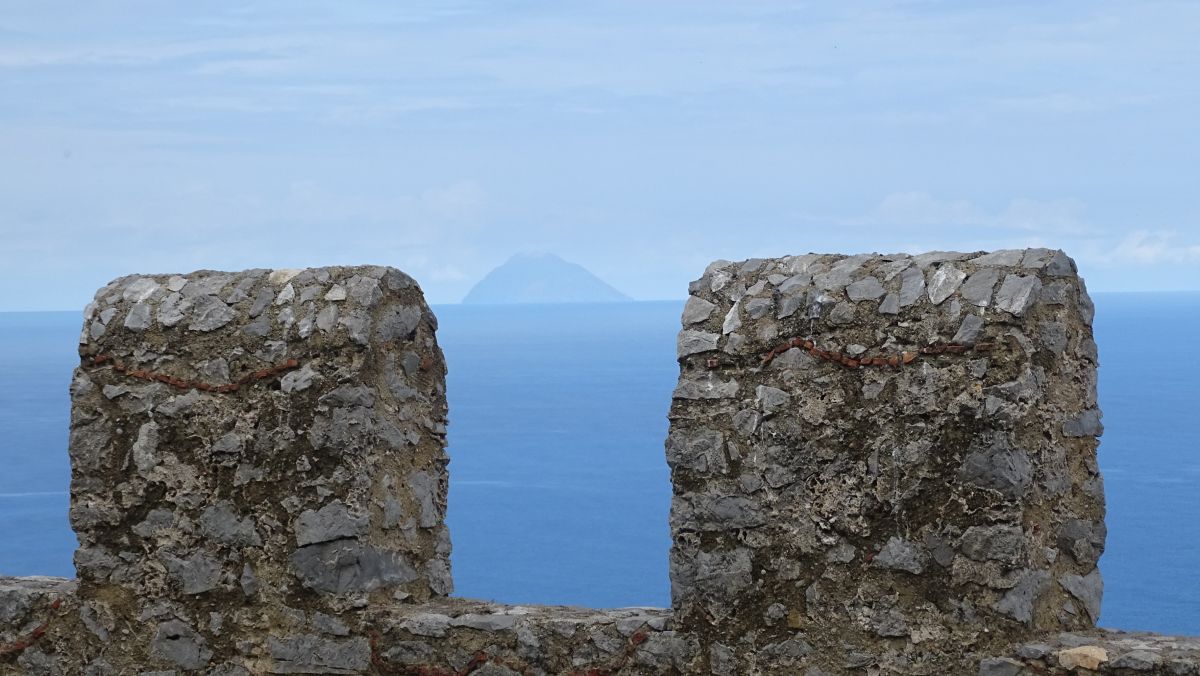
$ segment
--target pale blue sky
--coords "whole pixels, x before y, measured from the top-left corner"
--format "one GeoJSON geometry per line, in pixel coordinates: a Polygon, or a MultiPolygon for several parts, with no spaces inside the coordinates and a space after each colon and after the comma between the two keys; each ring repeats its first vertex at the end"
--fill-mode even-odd
{"type": "Polygon", "coordinates": [[[584,265],[636,299],[681,298],[708,261],[807,252],[913,251],[1045,245],[1067,249],[1096,290],[1200,289],[1200,2],[546,2],[96,2],[0,1],[0,310],[80,308],[103,283],[119,274],[370,262],[396,265],[418,278],[432,302],[457,302],[484,273],[517,251],[550,251],[584,265]]]}

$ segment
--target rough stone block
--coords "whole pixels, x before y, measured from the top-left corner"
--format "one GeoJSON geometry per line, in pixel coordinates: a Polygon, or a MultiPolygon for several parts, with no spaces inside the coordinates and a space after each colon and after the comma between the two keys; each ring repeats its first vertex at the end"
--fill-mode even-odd
{"type": "MultiPolygon", "coordinates": [[[[919,255],[806,255],[738,263],[716,262],[692,285],[680,337],[680,379],[672,403],[667,451],[673,479],[671,577],[676,621],[736,656],[776,654],[835,673],[861,665],[967,674],[979,667],[962,656],[1043,632],[1091,628],[1098,613],[1102,586],[1095,565],[1104,545],[1102,485],[1097,466],[1096,350],[1091,331],[1092,304],[1071,260],[1060,251],[1034,249],[980,254],[937,252],[919,255]]],[[[733,671],[753,668],[743,660],[733,671]]]]}
{"type": "Polygon", "coordinates": [[[391,598],[423,601],[450,593],[449,536],[443,522],[446,494],[444,361],[435,340],[436,322],[413,279],[388,267],[332,267],[302,270],[263,270],[121,277],[100,290],[87,308],[71,397],[72,522],[81,543],[75,557],[83,606],[98,617],[135,618],[135,637],[121,638],[145,659],[144,666],[198,670],[232,655],[290,665],[283,673],[309,673],[305,664],[358,671],[364,657],[361,644],[311,639],[306,633],[278,633],[279,617],[292,612],[338,612],[391,598]]]}

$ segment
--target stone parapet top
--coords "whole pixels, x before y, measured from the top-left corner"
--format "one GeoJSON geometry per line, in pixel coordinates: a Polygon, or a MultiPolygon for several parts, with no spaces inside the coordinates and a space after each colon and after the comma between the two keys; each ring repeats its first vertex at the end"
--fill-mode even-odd
{"type": "Polygon", "coordinates": [[[1008,656],[984,658],[980,666],[979,676],[1031,676],[1035,674],[1102,674],[1106,675],[1149,674],[1169,674],[1177,676],[1200,675],[1200,637],[1186,637],[1106,629],[1098,629],[1090,632],[1069,632],[1052,635],[1017,646],[1008,656]]]}
{"type": "MultiPolygon", "coordinates": [[[[317,612],[299,613],[278,627],[271,641],[271,655],[256,662],[263,671],[252,671],[232,663],[215,665],[205,673],[233,676],[255,673],[353,673],[450,675],[576,674],[585,675],[700,673],[701,645],[694,634],[676,629],[671,610],[658,608],[595,609],[563,606],[511,605],[449,597],[418,605],[400,603],[372,605],[337,618],[317,612]]],[[[103,643],[95,633],[96,618],[80,617],[75,580],[47,577],[0,577],[0,674],[60,674],[63,666],[74,665],[95,676],[114,674],[103,655],[103,643]]],[[[1002,655],[982,659],[979,676],[1027,676],[1050,674],[1167,674],[1187,676],[1200,674],[1200,638],[1100,629],[1092,631],[1049,634],[1016,645],[1002,655]]],[[[789,657],[763,650],[756,661],[755,673],[790,673],[789,657]]],[[[867,673],[868,665],[844,665],[834,672],[815,667],[797,673],[812,676],[840,673],[867,673]]],[[[720,673],[718,664],[703,672],[720,673]]],[[[791,647],[802,651],[802,640],[791,647]]]]}

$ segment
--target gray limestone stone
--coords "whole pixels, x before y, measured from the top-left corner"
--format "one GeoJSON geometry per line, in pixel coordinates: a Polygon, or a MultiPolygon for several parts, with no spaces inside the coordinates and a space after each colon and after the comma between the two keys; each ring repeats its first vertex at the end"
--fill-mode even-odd
{"type": "Polygon", "coordinates": [[[301,392],[311,387],[315,381],[320,379],[319,373],[312,368],[311,364],[306,364],[298,370],[289,372],[282,377],[280,381],[280,389],[285,393],[301,392]]]}
{"type": "Polygon", "coordinates": [[[1062,355],[1068,345],[1068,339],[1065,326],[1060,322],[1047,322],[1040,327],[1039,336],[1041,341],[1049,350],[1057,355],[1062,355]]]}
{"type": "Polygon", "coordinates": [[[1035,602],[1048,590],[1050,583],[1050,572],[1043,570],[1025,570],[1014,585],[994,607],[995,610],[1020,622],[1027,624],[1032,622],[1035,602]]]}
{"type": "Polygon", "coordinates": [[[248,317],[253,318],[258,317],[269,307],[276,296],[276,292],[270,286],[264,286],[259,289],[251,306],[248,312],[248,317]]]}
{"type": "Polygon", "coordinates": [[[380,315],[376,325],[376,332],[378,341],[387,342],[392,341],[398,338],[407,338],[417,329],[423,316],[422,309],[417,306],[401,306],[393,305],[387,307],[380,315]]]}
{"type": "Polygon", "coordinates": [[[213,296],[202,296],[196,299],[192,312],[192,320],[188,326],[188,330],[206,332],[213,331],[226,325],[237,315],[234,310],[219,299],[213,296]]]}
{"type": "Polygon", "coordinates": [[[249,563],[245,563],[238,581],[243,593],[247,597],[253,597],[257,595],[260,589],[259,583],[249,563]]]}
{"type": "Polygon", "coordinates": [[[1151,650],[1139,649],[1117,656],[1109,663],[1112,669],[1125,669],[1137,672],[1152,672],[1161,668],[1164,660],[1162,655],[1151,650]]]}
{"type": "Polygon", "coordinates": [[[339,325],[345,328],[350,339],[355,343],[361,345],[367,345],[369,341],[371,324],[370,317],[361,311],[353,311],[341,316],[338,321],[339,325]]]}
{"type": "Polygon", "coordinates": [[[340,284],[334,284],[325,295],[324,300],[332,302],[339,302],[347,299],[348,295],[345,287],[340,284]]]}
{"type": "Polygon", "coordinates": [[[733,397],[737,394],[740,385],[735,381],[723,381],[718,378],[710,376],[694,380],[680,380],[672,395],[674,399],[717,399],[733,397]]]}
{"type": "Polygon", "coordinates": [[[900,305],[900,299],[898,294],[894,293],[890,293],[885,296],[879,307],[879,312],[883,314],[889,314],[894,315],[899,313],[900,305]]]}
{"type": "Polygon", "coordinates": [[[961,288],[960,294],[964,300],[977,306],[985,307],[990,304],[994,288],[999,279],[1000,271],[994,268],[989,268],[977,272],[969,276],[961,288]]]}
{"type": "Polygon", "coordinates": [[[1058,548],[1068,553],[1079,563],[1090,566],[1095,564],[1104,550],[1107,531],[1104,521],[1092,521],[1085,519],[1069,519],[1064,522],[1059,531],[1056,541],[1058,548]]]}
{"type": "Polygon", "coordinates": [[[254,526],[252,517],[240,518],[231,502],[227,501],[221,501],[205,509],[199,520],[201,531],[205,537],[230,546],[259,546],[263,543],[254,526]]]}
{"type": "Polygon", "coordinates": [[[215,454],[240,454],[243,450],[245,442],[241,435],[234,432],[229,432],[218,438],[213,444],[210,451],[215,454]]]}
{"type": "Polygon", "coordinates": [[[788,295],[795,295],[800,294],[805,291],[812,283],[812,274],[799,273],[789,277],[780,284],[778,289],[781,294],[788,295]]]}
{"type": "Polygon", "coordinates": [[[349,508],[338,499],[317,510],[306,510],[299,515],[293,526],[297,545],[302,546],[345,538],[354,538],[366,532],[369,522],[366,516],[351,512],[349,508]]]}
{"type": "Polygon", "coordinates": [[[493,613],[486,614],[467,614],[451,619],[449,623],[451,627],[463,627],[488,632],[500,632],[512,628],[520,618],[516,615],[493,613]]]}
{"type": "Polygon", "coordinates": [[[750,320],[757,320],[769,314],[774,305],[774,301],[769,298],[755,298],[748,301],[745,306],[746,312],[750,320]]]}
{"type": "Polygon", "coordinates": [[[129,311],[124,321],[125,328],[137,332],[143,331],[150,327],[153,323],[152,314],[152,305],[147,302],[143,301],[135,304],[129,311]]]}
{"type": "Polygon", "coordinates": [[[783,296],[778,305],[776,316],[779,320],[792,316],[798,310],[805,305],[806,299],[804,294],[795,294],[797,295],[783,296]]]}
{"type": "Polygon", "coordinates": [[[207,666],[213,655],[212,650],[208,648],[203,637],[185,623],[178,620],[171,620],[158,625],[151,646],[151,651],[155,656],[172,663],[181,668],[192,670],[202,669],[207,666]]]}
{"type": "Polygon", "coordinates": [[[1020,526],[1002,524],[990,526],[973,526],[967,529],[960,542],[960,547],[964,555],[977,561],[998,561],[1009,566],[1015,566],[1024,560],[1025,534],[1020,526]]]}
{"type": "Polygon", "coordinates": [[[1080,601],[1094,623],[1099,618],[1104,585],[1099,570],[1094,570],[1085,576],[1075,575],[1066,575],[1060,578],[1060,584],[1073,596],[1080,601]]]}
{"type": "Polygon", "coordinates": [[[1027,451],[996,445],[987,449],[974,451],[968,455],[960,471],[960,477],[982,487],[994,489],[1013,499],[1023,497],[1032,480],[1033,467],[1027,451]]]}
{"type": "Polygon", "coordinates": [[[273,304],[277,306],[285,305],[292,302],[296,295],[294,286],[290,283],[287,283],[276,296],[273,304]]]}
{"type": "Polygon", "coordinates": [[[756,400],[764,413],[769,414],[789,404],[791,397],[787,392],[778,388],[766,386],[759,386],[756,390],[756,400]]]}
{"type": "Polygon", "coordinates": [[[680,527],[703,531],[712,531],[733,528],[746,528],[760,526],[766,522],[766,517],[757,501],[745,497],[733,495],[696,494],[687,500],[673,500],[671,520],[679,523],[680,527]]]}
{"type": "Polygon", "coordinates": [[[740,301],[736,301],[731,307],[725,317],[722,324],[722,334],[725,335],[732,333],[742,326],[742,321],[740,315],[740,301]]]}
{"type": "Polygon", "coordinates": [[[1077,272],[1075,262],[1062,251],[1058,250],[1052,255],[1045,268],[1045,273],[1053,277],[1074,276],[1077,272]]]}
{"type": "Polygon", "coordinates": [[[924,556],[923,549],[918,545],[893,535],[875,556],[871,565],[880,568],[904,571],[916,575],[922,573],[924,566],[923,562],[924,556]]]}
{"type": "Polygon", "coordinates": [[[690,296],[685,304],[682,317],[682,323],[686,326],[706,321],[710,317],[717,305],[701,298],[694,296],[690,296]]]}
{"type": "Polygon", "coordinates": [[[1015,659],[1000,657],[998,658],[985,658],[980,663],[979,676],[1019,676],[1023,670],[1023,664],[1015,659]]]}
{"type": "Polygon", "coordinates": [[[1032,248],[1024,250],[1024,255],[1021,262],[1021,267],[1037,269],[1044,267],[1051,259],[1056,252],[1045,248],[1032,248]]]}
{"type": "Polygon", "coordinates": [[[679,334],[677,342],[677,357],[682,358],[694,354],[716,350],[720,338],[719,334],[696,331],[684,331],[679,334]]]}
{"type": "Polygon", "coordinates": [[[1000,250],[970,259],[970,263],[983,267],[1015,267],[1020,265],[1025,255],[1025,250],[1017,249],[1012,249],[1008,250],[1000,250]]]}
{"type": "Polygon", "coordinates": [[[190,301],[185,304],[183,296],[177,293],[172,293],[158,306],[157,317],[159,324],[166,328],[170,328],[182,322],[185,317],[185,310],[190,309],[191,305],[190,301]]]}
{"type": "Polygon", "coordinates": [[[350,298],[361,306],[369,308],[374,306],[382,297],[382,291],[378,280],[363,276],[355,276],[350,279],[347,286],[347,291],[350,298]]]}
{"type": "Polygon", "coordinates": [[[184,594],[201,594],[217,588],[221,578],[221,564],[204,552],[196,552],[185,558],[180,558],[164,552],[160,557],[171,576],[181,588],[184,594]]]}
{"type": "Polygon", "coordinates": [[[975,343],[984,325],[983,319],[978,316],[968,314],[964,318],[958,330],[951,340],[955,343],[969,345],[975,343]]]}
{"type": "Polygon", "coordinates": [[[445,614],[423,612],[415,615],[403,621],[400,625],[404,630],[416,636],[429,637],[442,637],[446,635],[450,625],[451,618],[445,614]]]}
{"type": "Polygon", "coordinates": [[[759,655],[777,665],[782,666],[796,665],[800,664],[802,659],[811,653],[814,648],[804,638],[803,634],[799,634],[780,642],[768,644],[761,649],[759,655]]]}
{"type": "Polygon", "coordinates": [[[335,594],[372,591],[386,585],[402,584],[417,579],[418,575],[411,565],[397,553],[382,551],[353,540],[337,540],[300,547],[291,558],[295,573],[305,586],[318,591],[335,594]]]}
{"type": "Polygon", "coordinates": [[[910,637],[910,632],[906,616],[897,608],[881,605],[872,612],[865,625],[879,637],[890,638],[910,637]]]}
{"type": "Polygon", "coordinates": [[[339,408],[372,407],[375,402],[375,393],[373,389],[364,385],[347,385],[342,385],[320,397],[318,403],[333,408],[339,408]]]}
{"type": "Polygon", "coordinates": [[[1101,422],[1101,412],[1097,409],[1089,409],[1079,414],[1076,418],[1066,421],[1062,427],[1063,434],[1068,437],[1097,437],[1103,433],[1103,426],[1101,422]]]}
{"type": "Polygon", "coordinates": [[[995,297],[995,307],[1021,317],[1037,299],[1041,289],[1041,283],[1037,276],[1010,274],[1005,277],[995,297]]]}
{"type": "Polygon", "coordinates": [[[147,277],[138,277],[129,283],[125,288],[122,294],[122,300],[129,302],[138,303],[142,302],[150,298],[162,288],[154,279],[147,277]]]}
{"type": "Polygon", "coordinates": [[[673,466],[688,467],[699,472],[725,468],[725,436],[718,431],[701,429],[686,434],[681,433],[669,434],[666,443],[666,455],[673,466]]]}
{"type": "Polygon", "coordinates": [[[159,458],[157,450],[159,439],[159,425],[154,422],[146,422],[139,427],[137,437],[132,446],[131,454],[135,465],[139,473],[145,476],[158,464],[159,458]]]}
{"type": "Polygon", "coordinates": [[[409,475],[408,486],[412,493],[413,499],[417,506],[417,525],[422,528],[432,528],[440,524],[443,516],[437,504],[437,497],[439,490],[436,478],[428,472],[418,471],[409,475]]]}
{"type": "Polygon", "coordinates": [[[836,325],[846,325],[852,323],[855,318],[855,308],[853,304],[844,302],[836,305],[829,315],[829,321],[836,325]]]}
{"type": "Polygon", "coordinates": [[[900,307],[906,307],[916,302],[924,292],[926,287],[924,275],[917,267],[910,267],[901,272],[901,287],[899,293],[898,301],[900,307]]]}
{"type": "Polygon", "coordinates": [[[927,291],[931,303],[938,305],[955,293],[967,275],[952,264],[946,264],[938,267],[929,275],[927,291]]]}
{"type": "Polygon", "coordinates": [[[866,300],[873,300],[877,299],[885,294],[885,289],[876,277],[869,275],[848,285],[846,289],[849,299],[856,302],[866,300]]]}
{"type": "Polygon", "coordinates": [[[370,666],[371,652],[369,640],[365,637],[341,639],[332,639],[314,635],[302,634],[282,637],[270,636],[269,643],[270,656],[275,660],[270,673],[283,674],[361,674],[370,666]]]}

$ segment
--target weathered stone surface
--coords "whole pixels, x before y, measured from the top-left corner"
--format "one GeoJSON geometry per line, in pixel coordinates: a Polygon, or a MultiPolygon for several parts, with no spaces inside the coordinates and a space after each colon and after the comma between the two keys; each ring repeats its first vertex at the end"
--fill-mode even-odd
{"type": "Polygon", "coordinates": [[[345,639],[331,639],[314,635],[303,634],[284,637],[271,637],[269,641],[270,654],[274,661],[270,673],[283,674],[362,674],[370,665],[371,652],[368,639],[364,637],[345,639]]]}
{"type": "Polygon", "coordinates": [[[729,662],[717,645],[732,649],[732,659],[789,641],[789,625],[802,628],[810,653],[789,658],[805,668],[837,673],[870,665],[884,673],[972,673],[987,652],[1038,634],[1094,627],[1091,609],[1098,600],[1095,533],[1077,525],[1101,522],[1104,511],[1095,461],[1095,358],[1089,347],[1090,313],[1081,279],[1047,273],[1056,253],[1048,250],[972,254],[936,253],[911,257],[814,255],[762,260],[748,272],[737,264],[720,264],[691,286],[693,296],[712,304],[711,317],[729,317],[737,302],[726,289],[749,289],[772,279],[788,284],[787,296],[807,299],[793,311],[753,317],[741,311],[736,332],[721,335],[711,319],[682,331],[704,330],[717,338],[708,350],[738,357],[711,369],[704,354],[680,354],[680,383],[673,400],[668,458],[673,474],[671,577],[673,602],[680,627],[698,628],[704,659],[729,662]],[[1046,302],[1040,288],[1052,282],[1063,291],[1046,302]],[[894,639],[906,639],[921,650],[897,652],[894,639]],[[1065,556],[1045,556],[1061,540],[1070,545],[1065,556]],[[814,348],[796,347],[793,339],[811,339],[814,348]],[[722,464],[710,449],[726,447],[722,464]]]}
{"type": "Polygon", "coordinates": [[[699,331],[684,331],[679,335],[677,343],[677,353],[679,357],[710,351],[716,350],[720,335],[713,333],[707,333],[699,331]]]}
{"type": "Polygon", "coordinates": [[[996,294],[996,307],[1018,316],[1023,315],[1036,300],[1041,289],[1041,282],[1036,276],[1026,275],[1008,274],[996,294]]]}
{"type": "Polygon", "coordinates": [[[683,310],[682,321],[685,326],[698,323],[707,320],[715,309],[716,305],[710,302],[694,296],[689,296],[683,310]]]}
{"type": "Polygon", "coordinates": [[[992,268],[977,271],[967,278],[961,289],[961,294],[964,300],[976,306],[985,307],[991,302],[992,294],[996,283],[999,279],[999,270],[992,268]]]}
{"type": "Polygon", "coordinates": [[[301,546],[345,538],[356,538],[367,531],[370,520],[364,515],[354,514],[338,499],[317,510],[307,510],[301,513],[295,522],[294,531],[297,545],[301,546]]]}
{"type": "Polygon", "coordinates": [[[934,305],[938,305],[955,293],[966,276],[966,274],[953,265],[948,264],[936,268],[929,277],[928,284],[928,293],[930,302],[934,305]]]}
{"type": "Polygon", "coordinates": [[[851,301],[873,300],[877,299],[886,293],[884,288],[877,278],[871,276],[867,276],[854,282],[847,286],[847,293],[851,301]]]}
{"type": "Polygon", "coordinates": [[[335,268],[125,277],[100,290],[86,315],[80,363],[72,390],[72,520],[81,543],[76,558],[90,635],[107,633],[122,646],[106,658],[117,673],[137,673],[148,668],[198,670],[238,657],[235,666],[257,673],[355,673],[368,664],[359,648],[353,661],[324,644],[274,634],[271,614],[298,605],[334,617],[357,605],[390,601],[394,595],[418,602],[450,592],[449,539],[443,522],[446,494],[444,365],[434,337],[436,322],[411,278],[385,267],[335,268]],[[121,635],[105,628],[96,605],[109,617],[125,617],[121,635]],[[268,668],[254,661],[272,657],[280,664],[268,668]]]}
{"type": "Polygon", "coordinates": [[[81,581],[0,578],[0,674],[248,676],[252,674],[709,674],[978,673],[993,676],[1058,672],[1200,674],[1200,640],[1093,630],[1103,587],[1096,565],[1105,539],[1102,481],[1096,472],[1095,343],[1090,339],[1091,304],[1069,258],[1049,249],[976,255],[938,252],[916,256],[806,256],[714,263],[695,284],[683,321],[691,348],[682,350],[666,448],[675,490],[670,516],[672,609],[601,610],[502,605],[442,597],[451,590],[445,527],[444,374],[430,316],[412,279],[388,267],[334,268],[122,278],[102,290],[87,310],[72,398],[73,523],[82,544],[75,557],[81,581]],[[987,301],[998,279],[1018,281],[987,301]],[[800,335],[818,343],[797,348],[800,335]]]}
{"type": "Polygon", "coordinates": [[[1166,674],[1185,675],[1200,674],[1200,637],[1173,637],[1146,633],[1109,630],[1088,631],[1045,635],[1043,643],[1020,646],[1005,657],[991,657],[981,661],[981,674],[984,663],[1001,659],[1019,664],[1023,670],[1019,674],[1067,673],[1124,676],[1131,674],[1166,674]]]}
{"type": "Polygon", "coordinates": [[[919,575],[923,569],[923,556],[921,548],[914,544],[893,536],[875,556],[872,563],[877,567],[895,570],[900,570],[919,575]]]}

